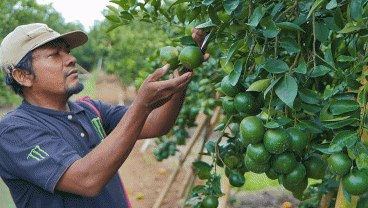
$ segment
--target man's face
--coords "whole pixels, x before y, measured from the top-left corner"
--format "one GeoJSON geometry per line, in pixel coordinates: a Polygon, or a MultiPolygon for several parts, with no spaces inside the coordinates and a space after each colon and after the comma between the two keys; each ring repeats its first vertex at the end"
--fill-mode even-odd
{"type": "Polygon", "coordinates": [[[83,90],[83,84],[79,81],[76,66],[76,58],[70,54],[70,50],[67,44],[62,40],[59,39],[49,43],[34,50],[33,54],[32,64],[35,75],[35,79],[33,85],[34,92],[45,95],[65,95],[69,98],[72,94],[76,94],[83,90]]]}

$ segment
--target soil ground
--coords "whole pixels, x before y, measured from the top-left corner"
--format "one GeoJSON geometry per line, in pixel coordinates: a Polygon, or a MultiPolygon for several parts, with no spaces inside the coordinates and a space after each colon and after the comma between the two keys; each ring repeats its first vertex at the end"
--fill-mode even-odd
{"type": "MultiPolygon", "coordinates": [[[[141,140],[136,143],[131,153],[123,165],[120,169],[120,173],[123,179],[125,187],[129,195],[130,200],[133,207],[146,208],[152,207],[156,201],[173,171],[178,164],[179,157],[180,153],[161,162],[157,162],[152,152],[156,149],[154,139],[150,139],[149,145],[146,147],[146,140],[141,140]],[[143,193],[144,198],[139,200],[135,198],[136,196],[143,193]]],[[[227,207],[236,208],[234,207],[255,208],[275,208],[282,207],[283,202],[291,202],[295,208],[299,202],[287,191],[281,186],[256,191],[247,191],[237,192],[234,190],[230,190],[229,202],[227,207]]],[[[114,75],[103,75],[98,78],[96,89],[96,99],[115,105],[124,103],[128,105],[133,101],[136,94],[134,87],[129,87],[123,91],[119,81],[114,75]]],[[[168,208],[179,207],[180,202],[182,202],[181,197],[178,196],[183,184],[183,180],[191,169],[191,163],[198,150],[200,141],[193,149],[188,159],[184,164],[182,169],[179,173],[171,189],[166,196],[161,207],[168,208]]],[[[197,178],[194,185],[196,185],[204,183],[197,178]]],[[[218,136],[214,133],[210,139],[215,140],[218,136]]],[[[186,150],[185,146],[180,148],[181,154],[186,150]]],[[[192,135],[195,129],[190,129],[188,134],[192,135]]]]}

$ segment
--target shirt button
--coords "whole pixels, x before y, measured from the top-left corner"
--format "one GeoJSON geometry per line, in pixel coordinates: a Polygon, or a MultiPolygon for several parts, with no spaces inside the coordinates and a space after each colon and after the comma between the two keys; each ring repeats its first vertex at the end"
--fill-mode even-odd
{"type": "Polygon", "coordinates": [[[84,137],[86,135],[83,133],[81,133],[81,137],[84,137]]]}
{"type": "Polygon", "coordinates": [[[71,120],[72,119],[72,115],[68,115],[68,119],[71,120]]]}

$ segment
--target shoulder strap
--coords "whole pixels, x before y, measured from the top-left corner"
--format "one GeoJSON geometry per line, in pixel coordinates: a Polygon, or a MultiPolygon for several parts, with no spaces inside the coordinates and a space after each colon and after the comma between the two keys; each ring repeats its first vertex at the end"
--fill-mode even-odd
{"type": "Polygon", "coordinates": [[[86,99],[91,99],[90,96],[87,95],[87,96],[82,97],[75,100],[78,101],[83,102],[87,104],[96,112],[99,117],[102,123],[102,118],[100,113],[96,107],[91,103],[85,100],[86,99]]]}

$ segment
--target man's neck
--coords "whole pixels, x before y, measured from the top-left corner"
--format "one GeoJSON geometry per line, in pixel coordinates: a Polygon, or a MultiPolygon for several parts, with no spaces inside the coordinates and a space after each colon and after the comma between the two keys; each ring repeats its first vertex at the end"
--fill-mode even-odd
{"type": "Polygon", "coordinates": [[[24,98],[29,104],[40,107],[50,109],[62,111],[71,111],[67,102],[69,98],[70,97],[51,96],[28,96],[24,95],[24,98]]]}

